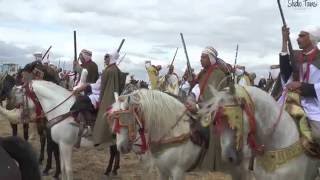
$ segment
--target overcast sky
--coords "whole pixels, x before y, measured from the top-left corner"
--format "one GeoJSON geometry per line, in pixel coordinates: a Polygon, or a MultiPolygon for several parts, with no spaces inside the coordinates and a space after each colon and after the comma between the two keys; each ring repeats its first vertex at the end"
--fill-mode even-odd
{"type": "MultiPolygon", "coordinates": [[[[261,75],[267,75],[269,65],[277,63],[281,44],[281,34],[280,30],[282,25],[276,0],[235,0],[231,1],[211,0],[100,0],[79,0],[75,1],[67,0],[0,0],[0,61],[13,62],[23,65],[33,60],[32,54],[36,52],[43,52],[51,45],[53,46],[50,54],[51,62],[57,65],[59,59],[62,66],[70,67],[73,57],[73,30],[77,31],[78,52],[84,48],[93,51],[93,60],[99,65],[99,69],[103,70],[103,55],[107,52],[114,51],[118,46],[122,38],[127,39],[121,51],[127,54],[120,67],[124,71],[135,74],[137,78],[143,79],[147,77],[144,67],[144,60],[151,60],[155,64],[166,65],[170,63],[176,47],[180,47],[175,64],[180,74],[185,67],[186,60],[179,33],[183,32],[186,43],[191,64],[198,72],[200,68],[199,60],[201,52],[204,47],[209,45],[215,47],[219,53],[219,57],[233,64],[235,55],[236,44],[239,44],[238,64],[246,65],[250,71],[254,71],[261,75]]],[[[316,7],[304,7],[304,1],[300,0],[302,7],[290,7],[290,0],[281,0],[287,22],[291,29],[291,36],[294,47],[297,47],[295,39],[300,30],[308,26],[319,26],[320,8],[320,0],[307,0],[316,3],[316,7]]]]}

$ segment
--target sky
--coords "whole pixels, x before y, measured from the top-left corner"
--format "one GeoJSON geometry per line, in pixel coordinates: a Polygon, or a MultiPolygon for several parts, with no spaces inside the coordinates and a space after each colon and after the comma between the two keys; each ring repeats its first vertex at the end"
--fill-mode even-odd
{"type": "MultiPolygon", "coordinates": [[[[153,64],[169,65],[174,55],[175,49],[180,47],[175,62],[176,71],[181,75],[186,66],[186,59],[179,33],[183,33],[192,67],[198,72],[201,68],[200,63],[201,51],[207,46],[213,46],[218,52],[219,57],[229,63],[234,64],[236,44],[239,44],[237,64],[245,65],[248,71],[257,73],[259,77],[267,76],[270,64],[277,64],[281,45],[281,28],[282,24],[276,0],[229,0],[225,1],[217,0],[120,0],[79,0],[75,1],[67,0],[0,0],[0,61],[17,63],[22,66],[32,61],[34,52],[44,52],[51,44],[50,59],[51,63],[58,65],[60,60],[60,67],[70,68],[74,57],[73,36],[73,31],[77,30],[77,48],[79,53],[81,49],[87,49],[93,52],[93,60],[98,64],[100,72],[104,69],[103,58],[105,53],[115,51],[124,37],[126,40],[121,50],[121,55],[127,54],[120,65],[121,70],[134,74],[137,79],[148,79],[144,65],[145,60],[151,60],[153,64]]],[[[296,38],[298,33],[306,27],[320,27],[318,19],[320,15],[320,0],[280,0],[289,27],[291,31],[290,35],[293,43],[293,47],[297,49],[296,38]],[[306,5],[304,2],[313,3],[312,7],[306,5]]]]}

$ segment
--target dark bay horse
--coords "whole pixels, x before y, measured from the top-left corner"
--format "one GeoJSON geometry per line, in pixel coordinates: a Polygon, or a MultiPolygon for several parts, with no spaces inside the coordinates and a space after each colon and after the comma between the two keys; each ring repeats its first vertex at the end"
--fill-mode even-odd
{"type": "Polygon", "coordinates": [[[37,160],[37,157],[30,144],[18,137],[0,137],[0,179],[3,180],[41,180],[41,177],[37,160]]]}
{"type": "MultiPolygon", "coordinates": [[[[3,93],[3,99],[7,98],[9,103],[8,103],[6,108],[9,110],[16,108],[10,104],[10,93],[14,85],[23,85],[27,81],[31,80],[35,78],[41,78],[47,81],[53,82],[57,84],[59,83],[57,76],[50,68],[45,66],[39,61],[34,61],[34,62],[27,64],[23,69],[19,70],[15,78],[5,79],[2,84],[3,90],[0,90],[2,96],[3,93]]],[[[37,130],[40,137],[40,152],[39,163],[41,164],[44,159],[44,154],[46,145],[47,143],[47,163],[43,173],[44,175],[48,175],[49,171],[52,166],[52,154],[54,154],[56,162],[56,171],[54,177],[57,178],[61,172],[60,163],[60,158],[58,145],[52,140],[51,135],[50,129],[46,128],[46,119],[42,117],[37,123],[37,130]]],[[[26,123],[23,123],[24,134],[24,138],[28,141],[28,129],[29,125],[27,121],[26,123]]],[[[13,131],[13,135],[16,136],[17,134],[17,124],[11,124],[13,131]]],[[[28,116],[28,113],[25,115],[28,116]]]]}

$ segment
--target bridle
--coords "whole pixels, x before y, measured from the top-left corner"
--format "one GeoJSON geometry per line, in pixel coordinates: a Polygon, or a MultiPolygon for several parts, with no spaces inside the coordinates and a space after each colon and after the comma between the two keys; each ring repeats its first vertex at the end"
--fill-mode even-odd
{"type": "MultiPolygon", "coordinates": [[[[73,93],[60,103],[55,106],[48,111],[46,112],[44,112],[39,100],[32,87],[32,82],[30,82],[25,84],[22,87],[23,92],[22,93],[22,102],[18,104],[17,104],[16,108],[20,108],[22,105],[23,110],[22,113],[22,117],[28,117],[30,121],[34,120],[37,122],[46,117],[46,115],[53,111],[63,104],[73,96],[73,93]],[[36,117],[32,119],[29,110],[29,97],[35,106],[35,109],[36,117]]],[[[73,113],[68,112],[67,113],[60,115],[52,119],[53,120],[57,120],[57,119],[61,120],[59,122],[65,119],[71,115],[73,113]],[[69,116],[65,116],[68,114],[69,114],[69,116]],[[63,119],[60,118],[63,117],[63,119]]]]}
{"type": "Polygon", "coordinates": [[[128,136],[129,144],[134,145],[140,147],[140,152],[138,152],[142,154],[145,153],[149,146],[146,140],[145,133],[144,121],[141,114],[141,109],[139,105],[132,105],[134,106],[130,106],[128,110],[120,110],[112,112],[113,113],[108,116],[109,121],[114,121],[114,127],[113,129],[114,133],[120,133],[120,128],[124,128],[128,129],[128,136]],[[125,115],[133,117],[133,119],[125,119],[123,116],[125,115]],[[140,139],[141,140],[141,144],[137,143],[140,139]],[[139,134],[139,136],[137,136],[137,131],[139,134]]]}

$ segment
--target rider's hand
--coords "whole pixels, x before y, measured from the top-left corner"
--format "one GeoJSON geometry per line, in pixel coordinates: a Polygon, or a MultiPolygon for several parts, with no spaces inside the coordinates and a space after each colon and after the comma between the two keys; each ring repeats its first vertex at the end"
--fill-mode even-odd
{"type": "Polygon", "coordinates": [[[80,93],[80,90],[78,89],[74,89],[72,92],[73,95],[76,95],[80,93]]]}
{"type": "Polygon", "coordinates": [[[301,82],[297,81],[292,81],[294,82],[290,82],[290,83],[286,85],[286,88],[290,91],[300,91],[301,86],[301,82]]]}
{"type": "Polygon", "coordinates": [[[287,42],[288,41],[290,32],[289,31],[290,29],[288,27],[284,26],[282,28],[282,38],[284,42],[287,42]]]}

